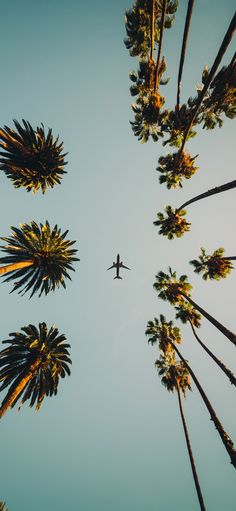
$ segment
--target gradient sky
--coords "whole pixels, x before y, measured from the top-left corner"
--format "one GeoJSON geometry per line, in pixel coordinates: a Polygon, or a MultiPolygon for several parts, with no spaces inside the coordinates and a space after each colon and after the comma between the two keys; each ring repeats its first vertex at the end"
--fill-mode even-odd
{"type": "MultiPolygon", "coordinates": [[[[124,11],[132,6],[129,0],[108,1],[52,0],[2,2],[0,23],[1,45],[0,59],[1,77],[1,125],[13,126],[12,119],[26,119],[35,127],[42,122],[63,140],[68,156],[67,172],[61,185],[43,195],[32,195],[23,190],[16,190],[3,173],[1,200],[1,236],[8,236],[12,225],[31,221],[56,223],[64,230],[69,229],[69,239],[76,239],[80,259],[71,284],[46,297],[29,299],[10,292],[10,285],[1,283],[1,335],[3,340],[26,324],[42,322],[55,323],[71,344],[72,375],[60,383],[57,397],[46,399],[39,413],[24,405],[19,414],[15,409],[8,412],[1,423],[1,461],[0,500],[6,500],[10,511],[191,511],[199,511],[175,395],[171,395],[162,387],[154,366],[158,351],[147,343],[144,333],[147,321],[163,312],[168,319],[174,319],[174,312],[169,305],[159,300],[152,287],[156,273],[170,266],[179,273],[187,273],[194,286],[192,297],[228,327],[235,332],[235,271],[226,281],[206,283],[193,273],[188,261],[198,256],[202,245],[210,252],[223,245],[228,255],[235,255],[235,191],[230,191],[189,207],[188,218],[192,223],[191,233],[171,242],[159,235],[153,221],[166,204],[178,205],[194,195],[235,178],[235,132],[233,122],[226,120],[222,128],[209,132],[199,130],[198,136],[187,145],[192,154],[198,154],[199,171],[181,190],[169,191],[159,184],[156,169],[158,157],[168,151],[159,143],[139,144],[128,123],[132,118],[128,71],[137,68],[137,60],[130,57],[124,45],[124,11]],[[106,272],[118,252],[132,271],[125,274],[122,281],[113,280],[112,272],[106,272]]],[[[194,386],[184,404],[207,511],[235,511],[235,474],[220,439],[194,386]]],[[[182,99],[193,95],[204,65],[212,63],[234,12],[234,0],[199,2],[195,6],[183,80],[182,99]]],[[[199,349],[187,327],[182,329],[185,340],[182,351],[197,373],[227,431],[236,443],[235,390],[199,349]]],[[[171,80],[165,91],[168,106],[173,107],[176,96],[176,78],[187,2],[181,0],[173,29],[164,34],[164,51],[171,80]]],[[[236,372],[235,348],[204,319],[200,336],[236,372]]],[[[233,42],[224,58],[226,64],[233,55],[233,42]]]]}

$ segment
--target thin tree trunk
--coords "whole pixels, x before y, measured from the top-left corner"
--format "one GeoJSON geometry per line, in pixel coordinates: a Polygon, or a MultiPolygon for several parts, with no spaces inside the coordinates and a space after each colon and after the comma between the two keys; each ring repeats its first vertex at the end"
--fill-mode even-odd
{"type": "Polygon", "coordinates": [[[215,356],[201,340],[198,336],[194,327],[191,320],[189,320],[193,333],[195,337],[198,342],[202,347],[215,362],[221,369],[226,375],[229,379],[232,384],[236,386],[236,378],[232,372],[215,356]]]}
{"type": "Polygon", "coordinates": [[[179,207],[177,208],[177,212],[191,204],[195,202],[213,195],[232,189],[236,187],[236,180],[234,180],[232,181],[217,187],[215,187],[201,194],[196,196],[184,203],[179,207]]]}
{"type": "Polygon", "coordinates": [[[154,46],[154,38],[155,20],[155,0],[152,0],[151,13],[151,37],[150,54],[150,60],[153,60],[154,46]]]}
{"type": "Polygon", "coordinates": [[[0,267],[0,276],[6,273],[26,267],[31,266],[35,263],[34,262],[33,260],[25,260],[27,261],[23,261],[16,263],[15,263],[0,267]]]}
{"type": "Polygon", "coordinates": [[[21,380],[15,389],[12,393],[8,392],[9,396],[6,400],[4,404],[3,403],[0,409],[0,419],[1,419],[8,409],[12,405],[19,395],[24,389],[34,374],[35,370],[39,366],[41,362],[41,358],[39,356],[34,363],[30,366],[29,370],[25,376],[21,380]]]}
{"type": "Polygon", "coordinates": [[[183,67],[186,53],[187,42],[190,25],[193,8],[194,4],[194,0],[189,0],[188,5],[185,24],[184,32],[183,37],[181,53],[179,68],[178,76],[177,95],[177,111],[179,111],[180,99],[181,83],[183,67]]]}
{"type": "Polygon", "coordinates": [[[195,384],[196,385],[201,396],[213,422],[229,455],[234,468],[236,468],[236,452],[234,448],[234,445],[231,439],[228,435],[224,430],[222,425],[215,412],[215,411],[207,397],[195,374],[191,368],[183,357],[174,343],[169,337],[168,340],[188,370],[195,384]]]}
{"type": "Polygon", "coordinates": [[[197,472],[193,455],[190,440],[186,423],[183,410],[182,403],[179,386],[178,381],[176,385],[180,412],[184,431],[190,462],[191,466],[196,489],[200,506],[201,511],[206,511],[206,510],[202,494],[197,472]]]}
{"type": "Polygon", "coordinates": [[[230,43],[234,33],[236,29],[236,12],[231,21],[222,43],[219,50],[215,60],[212,66],[209,74],[205,84],[199,96],[194,110],[189,120],[189,122],[184,134],[183,141],[181,146],[180,153],[182,153],[186,141],[190,130],[195,119],[200,106],[210,84],[225,53],[230,43]]]}
{"type": "Polygon", "coordinates": [[[157,91],[159,83],[158,76],[159,69],[160,59],[161,54],[163,37],[165,20],[167,5],[167,0],[163,0],[162,12],[161,23],[160,36],[158,48],[158,53],[156,67],[155,74],[154,89],[154,93],[157,91]]]}
{"type": "Polygon", "coordinates": [[[207,312],[197,304],[187,295],[184,292],[180,291],[178,292],[196,309],[207,319],[224,335],[235,345],[236,345],[236,335],[225,327],[207,312]]]}

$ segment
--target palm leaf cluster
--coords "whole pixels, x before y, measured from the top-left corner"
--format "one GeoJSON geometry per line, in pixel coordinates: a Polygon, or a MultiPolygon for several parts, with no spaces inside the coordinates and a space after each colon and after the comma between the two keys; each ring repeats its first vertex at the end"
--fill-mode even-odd
{"type": "Polygon", "coordinates": [[[182,209],[174,209],[169,205],[165,207],[166,216],[162,212],[158,212],[157,215],[158,220],[153,222],[155,226],[160,226],[159,233],[171,240],[175,237],[182,237],[184,233],[190,231],[190,223],[188,223],[184,217],[186,214],[186,210],[182,209]]]}
{"type": "MultiPolygon", "coordinates": [[[[164,120],[165,120],[167,114],[167,110],[161,110],[165,103],[165,99],[154,86],[155,78],[155,64],[153,60],[139,62],[139,69],[137,75],[133,70],[130,74],[130,78],[132,82],[132,86],[130,88],[131,96],[137,96],[136,103],[132,103],[132,109],[135,115],[134,121],[130,121],[134,134],[143,142],[147,142],[150,136],[155,142],[159,137],[163,137],[164,120]]],[[[165,61],[163,58],[159,68],[159,80],[163,85],[164,81],[161,78],[166,69],[165,61]]]]}
{"type": "MultiPolygon", "coordinates": [[[[199,114],[199,123],[203,123],[203,128],[209,129],[213,129],[217,126],[222,127],[223,123],[223,115],[230,119],[234,119],[236,115],[236,59],[234,55],[232,62],[227,66],[223,66],[209,86],[208,92],[204,98],[199,114]]],[[[202,76],[202,87],[203,87],[209,75],[209,68],[206,66],[203,71],[202,76]]]]}
{"type": "MultiPolygon", "coordinates": [[[[151,48],[152,42],[152,36],[155,43],[159,42],[161,23],[161,15],[163,4],[163,0],[135,0],[133,7],[125,12],[125,25],[127,36],[124,41],[126,47],[129,51],[131,56],[138,56],[144,59],[147,58],[151,48]],[[154,16],[154,24],[153,37],[152,35],[152,11],[154,16]]],[[[174,15],[177,9],[178,2],[174,0],[168,0],[167,4],[165,22],[165,28],[171,28],[174,21],[174,15]]]]}
{"type": "Polygon", "coordinates": [[[189,153],[183,151],[170,154],[165,155],[167,156],[161,156],[158,161],[159,165],[156,170],[161,173],[159,180],[160,184],[166,183],[167,189],[182,187],[182,179],[190,179],[194,175],[198,168],[194,163],[197,156],[191,157],[189,153]]]}
{"type": "Polygon", "coordinates": [[[17,290],[19,293],[23,294],[32,289],[30,297],[38,292],[40,297],[43,293],[46,295],[60,286],[66,287],[65,278],[71,279],[68,271],[74,270],[72,262],[80,260],[74,256],[77,250],[71,248],[75,241],[66,240],[68,230],[62,233],[56,224],[52,230],[47,220],[43,225],[33,221],[29,224],[21,224],[20,228],[12,227],[12,236],[0,238],[8,244],[0,248],[8,255],[0,258],[0,264],[9,264],[9,275],[3,282],[9,282],[14,280],[13,291],[17,290]],[[29,266],[17,269],[17,264],[26,261],[32,261],[29,266]],[[16,269],[12,266],[16,263],[16,269]]]}
{"type": "Polygon", "coordinates": [[[0,168],[13,183],[16,188],[22,187],[29,191],[37,192],[40,188],[44,194],[47,187],[53,187],[61,182],[62,177],[65,173],[64,166],[66,165],[65,158],[66,154],[62,152],[63,150],[63,143],[59,141],[59,136],[54,141],[51,128],[45,133],[44,126],[38,127],[34,130],[29,122],[22,119],[22,126],[16,119],[14,122],[16,131],[6,126],[0,130],[0,146],[3,150],[0,153],[0,168]]]}
{"type": "Polygon", "coordinates": [[[214,251],[212,255],[207,255],[205,249],[201,247],[201,253],[198,259],[191,260],[190,262],[194,267],[194,271],[198,274],[202,274],[202,279],[206,280],[210,279],[219,280],[228,276],[233,268],[233,264],[231,262],[230,258],[223,257],[225,252],[224,248],[220,247],[214,251]]]}
{"type": "Polygon", "coordinates": [[[185,365],[182,361],[177,361],[176,358],[175,352],[171,351],[173,352],[163,355],[161,354],[159,359],[155,363],[159,376],[161,376],[161,381],[167,390],[173,392],[174,392],[178,386],[186,397],[186,390],[192,390],[190,382],[190,376],[188,371],[185,365]]]}
{"type": "Polygon", "coordinates": [[[10,339],[2,342],[10,345],[0,352],[0,373],[1,391],[8,387],[8,391],[2,402],[0,410],[0,417],[10,406],[13,408],[21,396],[21,406],[25,401],[30,400],[29,407],[36,406],[37,411],[40,407],[45,397],[56,395],[60,377],[64,378],[66,374],[70,375],[69,365],[71,361],[69,357],[69,353],[67,349],[70,345],[65,343],[66,337],[58,334],[58,329],[52,326],[49,330],[44,322],[39,324],[38,328],[31,324],[21,328],[21,332],[10,333],[10,339]]]}
{"type": "Polygon", "coordinates": [[[5,502],[0,502],[0,511],[8,511],[8,509],[5,502]]]}
{"type": "Polygon", "coordinates": [[[163,76],[166,70],[166,63],[164,57],[161,58],[161,48],[164,28],[169,28],[173,25],[174,17],[178,3],[174,0],[136,0],[132,9],[126,11],[126,27],[127,37],[124,42],[129,51],[131,56],[140,56],[138,72],[132,71],[129,76],[132,82],[130,90],[132,96],[137,96],[137,100],[132,106],[135,116],[135,120],[130,122],[134,133],[141,142],[147,142],[150,136],[156,141],[163,136],[162,129],[167,113],[163,108],[165,101],[165,97],[159,93],[159,86],[168,83],[168,78],[164,79],[163,76]],[[159,53],[155,56],[156,47],[159,53]]]}

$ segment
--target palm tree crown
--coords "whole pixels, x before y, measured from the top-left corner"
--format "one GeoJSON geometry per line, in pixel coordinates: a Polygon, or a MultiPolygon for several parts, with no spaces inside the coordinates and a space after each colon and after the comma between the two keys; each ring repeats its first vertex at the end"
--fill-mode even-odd
{"type": "Polygon", "coordinates": [[[189,321],[194,327],[199,328],[201,325],[201,321],[202,317],[200,313],[190,304],[186,301],[182,300],[181,305],[175,307],[176,312],[177,311],[176,315],[176,319],[179,319],[185,324],[189,321]]]}
{"type": "MultiPolygon", "coordinates": [[[[163,0],[135,0],[133,8],[125,12],[125,24],[127,36],[124,41],[126,47],[129,51],[131,56],[139,56],[142,58],[146,58],[151,48],[151,22],[152,10],[154,7],[154,33],[153,35],[155,43],[159,41],[161,19],[161,15],[163,0]]],[[[178,4],[177,0],[168,0],[167,4],[165,22],[165,28],[171,28],[174,20],[174,15],[177,9],[178,4]]]]}
{"type": "Polygon", "coordinates": [[[70,370],[68,364],[71,364],[67,348],[71,346],[65,343],[65,335],[58,335],[58,329],[53,326],[48,330],[47,326],[44,322],[39,324],[38,328],[31,324],[21,328],[21,332],[16,332],[9,334],[11,338],[2,342],[11,345],[0,352],[0,373],[1,391],[10,385],[8,392],[3,401],[0,410],[0,418],[9,407],[13,407],[22,395],[21,406],[26,400],[30,399],[29,407],[33,407],[36,403],[36,410],[39,409],[45,396],[49,396],[56,395],[59,381],[59,377],[64,378],[66,374],[70,375],[70,370]]]}
{"type": "Polygon", "coordinates": [[[173,350],[170,343],[170,339],[176,344],[180,344],[182,341],[181,333],[179,328],[174,326],[172,321],[167,322],[165,317],[161,313],[159,321],[156,317],[153,321],[148,321],[147,328],[145,334],[149,336],[149,341],[152,345],[158,342],[159,344],[159,349],[165,353],[173,350]]]}
{"type": "Polygon", "coordinates": [[[168,391],[172,392],[178,388],[182,391],[185,397],[187,389],[191,391],[190,377],[189,372],[185,365],[182,361],[177,361],[176,358],[175,351],[164,355],[161,354],[159,359],[157,360],[155,364],[158,370],[159,376],[162,376],[161,381],[168,391]]]}
{"type": "Polygon", "coordinates": [[[19,228],[12,227],[12,235],[7,238],[0,238],[8,244],[0,248],[9,255],[0,258],[0,262],[9,265],[4,267],[0,268],[0,274],[8,272],[11,274],[3,281],[10,281],[14,279],[13,291],[18,290],[22,294],[32,289],[30,297],[38,291],[40,296],[44,293],[46,295],[61,285],[65,288],[65,278],[71,279],[68,270],[75,270],[70,263],[80,260],[73,255],[78,251],[70,248],[76,241],[65,240],[68,230],[61,234],[61,231],[56,224],[52,230],[47,220],[43,225],[33,221],[29,224],[21,224],[19,228]]]}
{"type": "Polygon", "coordinates": [[[62,154],[63,148],[63,143],[59,141],[58,137],[54,140],[52,134],[51,128],[46,135],[43,124],[34,130],[29,122],[22,120],[23,126],[18,122],[14,120],[16,131],[6,126],[0,130],[0,147],[5,151],[0,151],[0,167],[11,180],[16,188],[22,187],[29,191],[37,192],[40,188],[44,194],[47,187],[52,187],[56,184],[60,184],[62,175],[65,174],[64,167],[66,163],[64,159],[66,154],[62,154]]]}
{"type": "Polygon", "coordinates": [[[210,279],[219,280],[222,278],[226,278],[234,267],[229,258],[223,257],[224,253],[224,248],[220,247],[214,251],[212,255],[207,255],[205,249],[201,247],[201,253],[198,259],[191,260],[190,263],[195,267],[194,272],[199,274],[202,273],[202,278],[205,280],[210,279]]]}
{"type": "Polygon", "coordinates": [[[182,178],[189,179],[194,175],[198,168],[194,163],[197,156],[193,157],[189,154],[184,151],[181,153],[177,152],[172,154],[169,154],[165,156],[161,156],[158,161],[159,165],[156,170],[162,174],[159,178],[159,184],[166,183],[167,189],[182,187],[182,178]]]}
{"type": "Polygon", "coordinates": [[[166,217],[162,212],[158,212],[157,215],[158,220],[152,223],[156,226],[160,226],[159,234],[166,236],[170,240],[176,237],[183,237],[184,233],[189,231],[191,223],[187,222],[187,221],[184,217],[186,214],[186,210],[182,209],[174,209],[169,205],[165,207],[166,217]]]}
{"type": "Polygon", "coordinates": [[[169,301],[172,304],[182,304],[183,298],[182,294],[189,296],[192,286],[188,281],[187,275],[183,275],[177,280],[176,272],[172,272],[171,268],[169,268],[169,275],[161,271],[156,275],[156,281],[153,286],[155,290],[159,293],[158,295],[161,299],[169,301]]]}

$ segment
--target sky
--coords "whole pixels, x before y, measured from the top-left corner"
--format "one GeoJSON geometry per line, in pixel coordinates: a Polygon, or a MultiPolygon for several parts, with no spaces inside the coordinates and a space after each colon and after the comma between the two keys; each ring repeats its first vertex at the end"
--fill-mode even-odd
{"type": "MultiPolygon", "coordinates": [[[[137,67],[138,61],[130,56],[124,45],[124,12],[132,6],[128,0],[83,2],[79,0],[21,1],[2,2],[0,23],[1,43],[0,61],[1,125],[13,126],[13,119],[26,119],[35,127],[42,123],[63,141],[68,163],[62,184],[47,192],[34,195],[18,189],[2,173],[1,214],[1,236],[9,236],[11,227],[29,221],[57,223],[63,231],[69,229],[69,238],[75,240],[80,260],[67,287],[45,297],[29,299],[10,292],[10,284],[1,283],[1,340],[25,325],[45,321],[48,325],[55,324],[71,345],[72,375],[59,383],[58,396],[45,400],[38,414],[25,404],[20,412],[11,409],[0,423],[1,461],[0,500],[6,501],[9,511],[125,511],[195,511],[199,509],[189,464],[176,395],[169,394],[161,384],[154,365],[158,354],[157,349],[149,345],[144,333],[147,321],[163,312],[169,320],[174,318],[174,310],[158,298],[153,288],[156,273],[170,266],[180,274],[187,273],[193,286],[193,299],[229,328],[235,332],[235,271],[225,281],[204,283],[193,271],[188,261],[197,257],[202,246],[210,253],[222,245],[228,255],[235,255],[235,209],[234,190],[189,206],[187,217],[193,227],[183,238],[171,241],[159,236],[153,221],[166,204],[179,205],[191,197],[235,178],[235,133],[233,122],[226,119],[222,128],[209,132],[201,130],[187,146],[192,154],[198,154],[199,172],[179,190],[168,191],[158,183],[157,163],[160,156],[169,150],[159,143],[140,144],[133,134],[129,123],[132,119],[129,72],[137,67]],[[131,271],[124,273],[123,280],[113,280],[112,272],[106,272],[118,253],[131,271]]],[[[234,511],[236,494],[234,469],[194,385],[193,392],[188,394],[184,406],[207,511],[234,511]]],[[[194,10],[182,86],[182,102],[194,93],[204,65],[212,64],[234,12],[233,0],[203,2],[198,0],[194,10]]],[[[198,376],[226,430],[236,443],[235,390],[196,344],[187,326],[181,327],[185,341],[181,349],[198,376]]],[[[167,106],[173,108],[176,96],[176,81],[187,2],[180,0],[174,27],[164,34],[163,49],[171,79],[163,91],[167,99],[167,106]]],[[[235,347],[204,319],[200,334],[209,347],[236,373],[235,347]]],[[[233,55],[233,41],[223,61],[226,65],[233,55]]]]}

